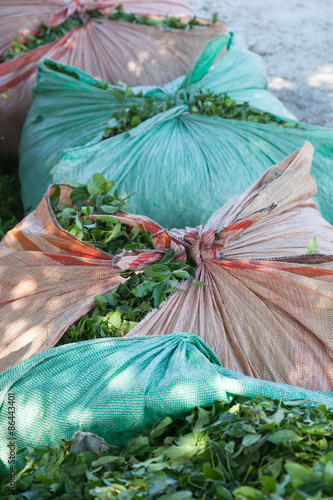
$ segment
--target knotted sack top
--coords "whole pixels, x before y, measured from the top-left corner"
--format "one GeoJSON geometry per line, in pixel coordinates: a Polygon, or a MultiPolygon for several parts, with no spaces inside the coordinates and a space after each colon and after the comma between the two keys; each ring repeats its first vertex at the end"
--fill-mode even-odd
{"type": "MultiPolygon", "coordinates": [[[[208,286],[191,286],[193,280],[186,280],[180,287],[184,292],[174,292],[159,309],[152,312],[126,336],[162,335],[182,331],[199,335],[215,352],[225,367],[248,375],[316,390],[333,391],[332,373],[328,368],[332,362],[333,286],[333,227],[323,219],[311,198],[316,193],[316,185],[310,174],[313,147],[308,143],[278,164],[270,168],[241,195],[235,197],[213,214],[204,226],[167,231],[150,219],[138,215],[118,213],[115,218],[126,224],[143,227],[154,235],[155,249],[130,252],[112,256],[80,240],[60,227],[51,209],[49,196],[53,188],[45,196],[35,211],[8,233],[0,244],[0,290],[1,372],[36,353],[55,345],[68,327],[94,306],[94,297],[112,290],[121,282],[120,272],[126,269],[139,270],[158,262],[169,248],[178,253],[176,259],[185,259],[191,252],[197,264],[196,278],[208,286]],[[309,242],[315,235],[319,253],[307,253],[309,242]]],[[[67,202],[71,188],[62,188],[63,202],[67,202]]]]}

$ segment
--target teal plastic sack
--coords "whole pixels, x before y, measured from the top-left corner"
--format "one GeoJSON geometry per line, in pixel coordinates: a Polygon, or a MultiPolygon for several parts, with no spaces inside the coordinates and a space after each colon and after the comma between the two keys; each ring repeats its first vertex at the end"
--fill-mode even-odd
{"type": "Polygon", "coordinates": [[[140,433],[168,415],[179,418],[196,406],[211,406],[215,400],[231,401],[233,395],[243,395],[250,398],[257,394],[283,400],[304,399],[333,408],[333,394],[315,392],[251,378],[223,368],[212,350],[197,336],[184,333],[177,333],[162,337],[96,340],[58,347],[41,353],[13,367],[0,376],[0,459],[2,471],[6,469],[8,461],[8,444],[11,440],[8,427],[8,400],[15,402],[9,408],[15,407],[15,434],[18,451],[25,446],[54,446],[63,439],[69,439],[76,430],[94,432],[113,444],[124,447],[136,433],[140,433]]]}
{"type": "Polygon", "coordinates": [[[333,222],[333,209],[330,199],[332,184],[330,170],[332,166],[333,138],[332,130],[301,124],[295,129],[276,124],[263,124],[188,113],[187,97],[201,89],[227,94],[239,103],[246,102],[259,109],[294,123],[296,119],[273,95],[266,91],[266,78],[261,58],[239,46],[231,35],[222,35],[208,43],[197,63],[188,75],[167,84],[162,88],[146,87],[133,89],[136,93],[142,89],[146,97],[154,97],[161,102],[173,100],[174,107],[147,120],[131,130],[100,142],[112,114],[138,102],[138,98],[130,97],[122,104],[113,94],[115,87],[110,86],[107,90],[101,89],[101,82],[78,70],[65,66],[58,66],[58,70],[50,69],[43,61],[39,65],[39,80],[34,92],[34,99],[23,132],[20,154],[20,173],[24,206],[28,211],[36,206],[51,182],[63,182],[65,177],[86,183],[95,172],[100,172],[117,183],[121,190],[136,193],[132,211],[145,214],[167,228],[198,225],[209,214],[236,194],[243,192],[268,167],[280,161],[308,140],[315,146],[313,176],[319,185],[318,200],[323,216],[333,222]],[[216,65],[211,67],[227,43],[227,53],[216,65]],[[67,71],[74,72],[74,76],[67,75],[67,71]]]}

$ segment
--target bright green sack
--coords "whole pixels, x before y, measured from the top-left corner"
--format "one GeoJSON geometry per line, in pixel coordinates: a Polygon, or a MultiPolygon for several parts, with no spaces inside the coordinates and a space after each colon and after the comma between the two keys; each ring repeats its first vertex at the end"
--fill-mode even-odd
{"type": "MultiPolygon", "coordinates": [[[[96,433],[111,443],[123,447],[135,436],[169,415],[174,418],[183,416],[197,406],[211,406],[216,399],[230,402],[235,394],[253,398],[256,394],[282,400],[307,400],[333,408],[333,394],[316,392],[248,377],[223,368],[212,350],[197,336],[184,333],[177,333],[168,336],[143,338],[121,338],[86,341],[54,348],[43,352],[19,364],[3,373],[0,378],[0,471],[5,471],[8,460],[8,444],[11,440],[8,428],[8,408],[15,407],[15,434],[18,451],[25,446],[54,446],[64,439],[68,439],[78,430],[96,433]],[[8,400],[12,402],[15,394],[15,404],[8,406],[8,400]]],[[[21,457],[17,464],[22,465],[21,457]]]]}
{"type": "MultiPolygon", "coordinates": [[[[34,101],[27,118],[23,133],[20,154],[20,173],[25,210],[36,207],[50,183],[63,182],[65,177],[86,183],[95,172],[100,172],[117,183],[121,191],[136,192],[132,211],[151,217],[166,228],[196,226],[214,210],[235,195],[241,193],[271,165],[277,163],[303,145],[306,138],[316,147],[312,173],[320,187],[318,198],[323,215],[333,222],[333,210],[330,193],[333,182],[330,178],[333,148],[333,131],[303,124],[295,129],[276,124],[263,124],[188,113],[187,96],[202,89],[227,94],[239,103],[248,102],[253,106],[295,124],[296,119],[281,103],[278,99],[266,91],[266,78],[261,58],[239,46],[230,35],[222,35],[208,43],[197,63],[185,78],[181,77],[161,88],[143,87],[146,97],[155,97],[160,103],[173,99],[174,107],[145,121],[130,131],[100,142],[112,114],[137,103],[139,98],[129,97],[123,105],[113,94],[116,87],[111,86],[106,90],[99,88],[104,85],[81,71],[65,66],[58,65],[58,70],[49,69],[44,61],[39,64],[39,80],[34,92],[34,101]],[[211,67],[227,43],[228,52],[212,69],[211,67]],[[74,77],[62,72],[75,72],[74,77]]],[[[142,89],[134,88],[135,93],[142,89]]]]}

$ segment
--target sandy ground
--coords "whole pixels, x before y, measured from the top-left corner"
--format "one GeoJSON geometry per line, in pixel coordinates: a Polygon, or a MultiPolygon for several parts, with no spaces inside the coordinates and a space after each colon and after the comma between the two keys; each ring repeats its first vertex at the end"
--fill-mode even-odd
{"type": "Polygon", "coordinates": [[[268,75],[268,88],[302,121],[326,127],[333,127],[333,0],[187,0],[191,7],[198,16],[208,18],[217,11],[220,19],[226,20],[228,29],[234,32],[237,37],[245,46],[263,57],[268,75]]]}

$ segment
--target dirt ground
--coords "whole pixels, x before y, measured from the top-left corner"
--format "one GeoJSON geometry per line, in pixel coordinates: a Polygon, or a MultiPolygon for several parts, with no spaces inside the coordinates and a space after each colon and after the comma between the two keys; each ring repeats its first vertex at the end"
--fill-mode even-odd
{"type": "Polygon", "coordinates": [[[326,127],[333,127],[333,0],[187,0],[191,7],[198,16],[208,18],[217,11],[220,19],[225,20],[229,31],[233,31],[237,37],[245,46],[263,57],[268,75],[268,88],[302,121],[326,127]]]}

